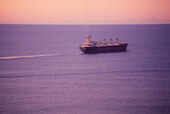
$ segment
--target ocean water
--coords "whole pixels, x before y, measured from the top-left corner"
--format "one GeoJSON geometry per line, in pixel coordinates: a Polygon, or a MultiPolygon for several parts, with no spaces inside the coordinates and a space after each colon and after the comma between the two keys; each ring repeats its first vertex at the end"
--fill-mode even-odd
{"type": "Polygon", "coordinates": [[[44,113],[59,114],[141,114],[170,114],[170,25],[0,25],[0,113],[7,113],[20,114],[29,113],[40,114],[44,113]],[[85,54],[80,51],[79,47],[85,40],[88,33],[92,35],[92,40],[99,41],[119,38],[119,42],[127,42],[129,45],[126,52],[91,54],[85,54]]]}

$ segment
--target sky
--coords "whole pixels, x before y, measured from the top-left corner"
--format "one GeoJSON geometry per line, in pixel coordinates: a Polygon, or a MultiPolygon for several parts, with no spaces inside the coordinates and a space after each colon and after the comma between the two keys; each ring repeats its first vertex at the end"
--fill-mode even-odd
{"type": "Polygon", "coordinates": [[[0,0],[0,24],[170,24],[170,0],[0,0]]]}

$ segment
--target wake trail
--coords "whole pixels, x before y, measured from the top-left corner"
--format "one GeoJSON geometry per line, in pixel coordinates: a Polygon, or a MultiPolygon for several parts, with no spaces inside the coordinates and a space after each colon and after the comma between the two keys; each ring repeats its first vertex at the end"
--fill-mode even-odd
{"type": "Polygon", "coordinates": [[[66,54],[62,54],[56,53],[58,54],[47,54],[39,55],[35,55],[21,56],[16,56],[4,57],[0,57],[0,60],[15,59],[24,58],[32,58],[41,57],[54,56],[64,55],[66,54]]]}

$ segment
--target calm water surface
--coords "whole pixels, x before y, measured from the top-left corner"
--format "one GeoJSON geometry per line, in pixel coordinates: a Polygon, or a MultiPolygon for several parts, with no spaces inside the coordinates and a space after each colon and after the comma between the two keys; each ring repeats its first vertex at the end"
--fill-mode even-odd
{"type": "Polygon", "coordinates": [[[70,25],[69,26],[63,25],[0,25],[0,113],[36,113],[44,113],[85,114],[89,113],[94,114],[163,114],[170,114],[170,30],[170,25],[89,25],[76,25],[78,26],[70,25]],[[91,34],[93,40],[99,41],[119,38],[120,42],[128,42],[129,44],[126,52],[91,54],[84,54],[80,52],[79,47],[86,37],[88,32],[91,34]]]}

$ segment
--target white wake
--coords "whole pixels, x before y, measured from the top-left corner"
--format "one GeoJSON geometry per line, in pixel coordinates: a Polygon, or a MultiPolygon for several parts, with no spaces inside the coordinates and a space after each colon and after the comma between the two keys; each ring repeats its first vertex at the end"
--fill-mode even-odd
{"type": "Polygon", "coordinates": [[[0,57],[0,60],[11,59],[25,58],[29,58],[40,57],[52,56],[63,55],[65,54],[45,54],[43,55],[35,55],[21,56],[16,56],[4,57],[0,57]]]}

